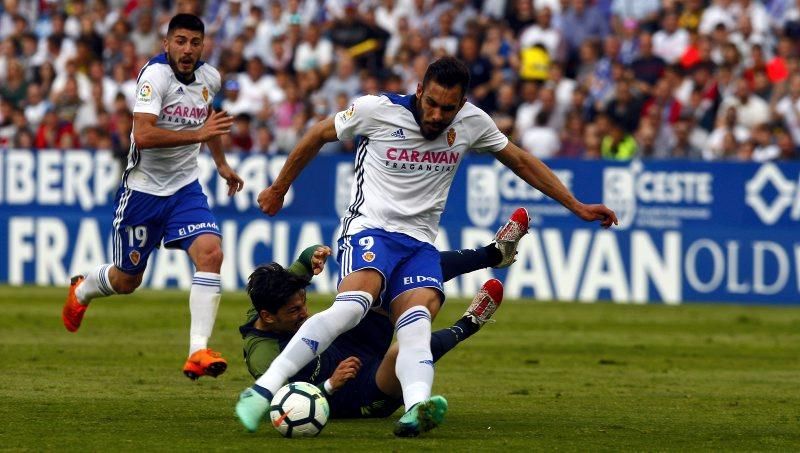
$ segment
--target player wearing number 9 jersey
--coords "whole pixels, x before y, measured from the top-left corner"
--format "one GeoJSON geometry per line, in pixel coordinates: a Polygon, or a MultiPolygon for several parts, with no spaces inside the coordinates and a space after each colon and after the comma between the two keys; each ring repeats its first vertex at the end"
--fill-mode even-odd
{"type": "Polygon", "coordinates": [[[380,310],[389,316],[394,326],[399,349],[396,366],[406,412],[395,425],[395,436],[415,436],[433,428],[442,421],[448,405],[442,396],[430,396],[434,373],[430,347],[431,323],[443,300],[441,269],[433,243],[454,174],[464,154],[471,149],[489,152],[528,183],[556,200],[586,221],[600,220],[605,228],[616,222],[615,214],[605,206],[581,204],[543,163],[507,140],[486,113],[466,101],[469,84],[469,72],[463,62],[451,57],[444,57],[430,64],[414,95],[361,96],[349,109],[313,126],[293,150],[276,181],[259,195],[259,205],[269,216],[277,213],[292,182],[325,142],[358,137],[351,203],[343,220],[338,255],[341,271],[337,297],[331,307],[307,320],[264,374],[240,395],[236,413],[247,429],[254,429],[266,411],[270,399],[286,380],[331,344],[337,336],[357,325],[371,307],[380,310]]]}
{"type": "Polygon", "coordinates": [[[151,59],[138,75],[131,149],[115,202],[112,236],[113,263],[102,264],[87,274],[73,277],[62,315],[65,328],[73,332],[78,329],[90,301],[96,298],[133,292],[141,283],[149,255],[163,241],[164,247],[184,249],[197,267],[189,297],[191,317],[189,357],[182,370],[191,380],[205,375],[215,377],[225,371],[227,363],[219,354],[208,348],[208,340],[212,332],[220,299],[221,237],[218,226],[198,181],[197,156],[203,142],[208,145],[220,175],[227,181],[230,196],[242,188],[243,182],[226,161],[220,137],[230,131],[232,118],[223,112],[211,112],[210,104],[221,85],[219,71],[199,60],[203,47],[204,25],[198,17],[180,13],[171,19],[164,43],[164,53],[151,59]]]}

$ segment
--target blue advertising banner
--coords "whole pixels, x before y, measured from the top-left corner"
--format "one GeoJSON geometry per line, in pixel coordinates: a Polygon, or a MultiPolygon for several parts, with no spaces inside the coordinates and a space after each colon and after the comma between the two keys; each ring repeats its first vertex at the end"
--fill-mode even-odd
{"type": "MultiPolygon", "coordinates": [[[[456,174],[436,245],[441,249],[473,248],[490,243],[497,228],[519,206],[527,207],[533,218],[531,233],[521,241],[517,263],[507,270],[487,269],[454,279],[445,285],[449,295],[470,297],[488,277],[504,281],[506,297],[588,302],[604,300],[626,303],[732,302],[781,304],[800,303],[800,241],[796,232],[800,216],[800,164],[702,163],[679,161],[636,161],[624,164],[595,161],[549,160],[556,175],[582,200],[589,203],[603,202],[617,211],[621,225],[608,231],[584,222],[525,183],[489,156],[476,155],[465,158],[456,174]]],[[[66,285],[70,277],[110,260],[110,231],[113,197],[119,182],[120,166],[109,153],[78,150],[60,151],[1,150],[0,155],[0,236],[6,241],[0,252],[0,282],[14,284],[66,285]]],[[[222,231],[225,257],[222,273],[224,290],[242,288],[255,264],[272,261],[288,263],[305,247],[314,243],[335,244],[339,219],[348,205],[352,175],[352,156],[320,156],[304,171],[287,196],[283,210],[273,219],[260,214],[256,201],[257,194],[277,176],[286,156],[232,155],[227,159],[246,182],[244,191],[229,199],[209,155],[200,155],[201,181],[222,231]]],[[[150,257],[144,285],[154,288],[190,287],[193,270],[188,257],[181,251],[162,250],[150,257]]],[[[338,267],[332,259],[325,273],[314,281],[314,290],[333,293],[338,267]]]]}

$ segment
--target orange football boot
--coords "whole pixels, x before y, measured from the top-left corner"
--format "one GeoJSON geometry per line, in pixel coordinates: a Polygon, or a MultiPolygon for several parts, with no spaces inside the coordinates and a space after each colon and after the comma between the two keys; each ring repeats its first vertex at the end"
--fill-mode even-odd
{"type": "Polygon", "coordinates": [[[215,378],[225,372],[227,368],[227,362],[222,358],[220,353],[207,348],[196,351],[187,359],[182,372],[190,379],[195,380],[202,376],[210,376],[215,378]]]}
{"type": "Polygon", "coordinates": [[[66,329],[71,332],[76,332],[79,328],[88,305],[86,305],[79,303],[75,292],[78,286],[86,277],[79,275],[71,278],[71,282],[67,298],[62,311],[62,320],[66,329]]]}

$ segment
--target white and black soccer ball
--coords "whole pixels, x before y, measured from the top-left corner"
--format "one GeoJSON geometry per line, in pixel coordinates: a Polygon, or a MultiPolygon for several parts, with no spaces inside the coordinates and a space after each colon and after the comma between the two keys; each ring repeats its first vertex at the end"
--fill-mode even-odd
{"type": "Polygon", "coordinates": [[[277,391],[272,400],[270,408],[270,416],[273,426],[285,437],[310,437],[317,436],[325,426],[328,420],[330,412],[328,401],[319,389],[310,383],[302,382],[294,382],[286,385],[277,391]]]}

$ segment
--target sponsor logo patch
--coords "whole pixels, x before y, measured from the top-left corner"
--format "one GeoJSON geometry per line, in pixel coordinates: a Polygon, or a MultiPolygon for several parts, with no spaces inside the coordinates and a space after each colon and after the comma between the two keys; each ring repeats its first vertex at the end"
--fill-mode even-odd
{"type": "Polygon", "coordinates": [[[152,85],[146,81],[141,86],[137,94],[137,101],[141,103],[148,104],[152,101],[152,97],[153,91],[152,85]]]}

